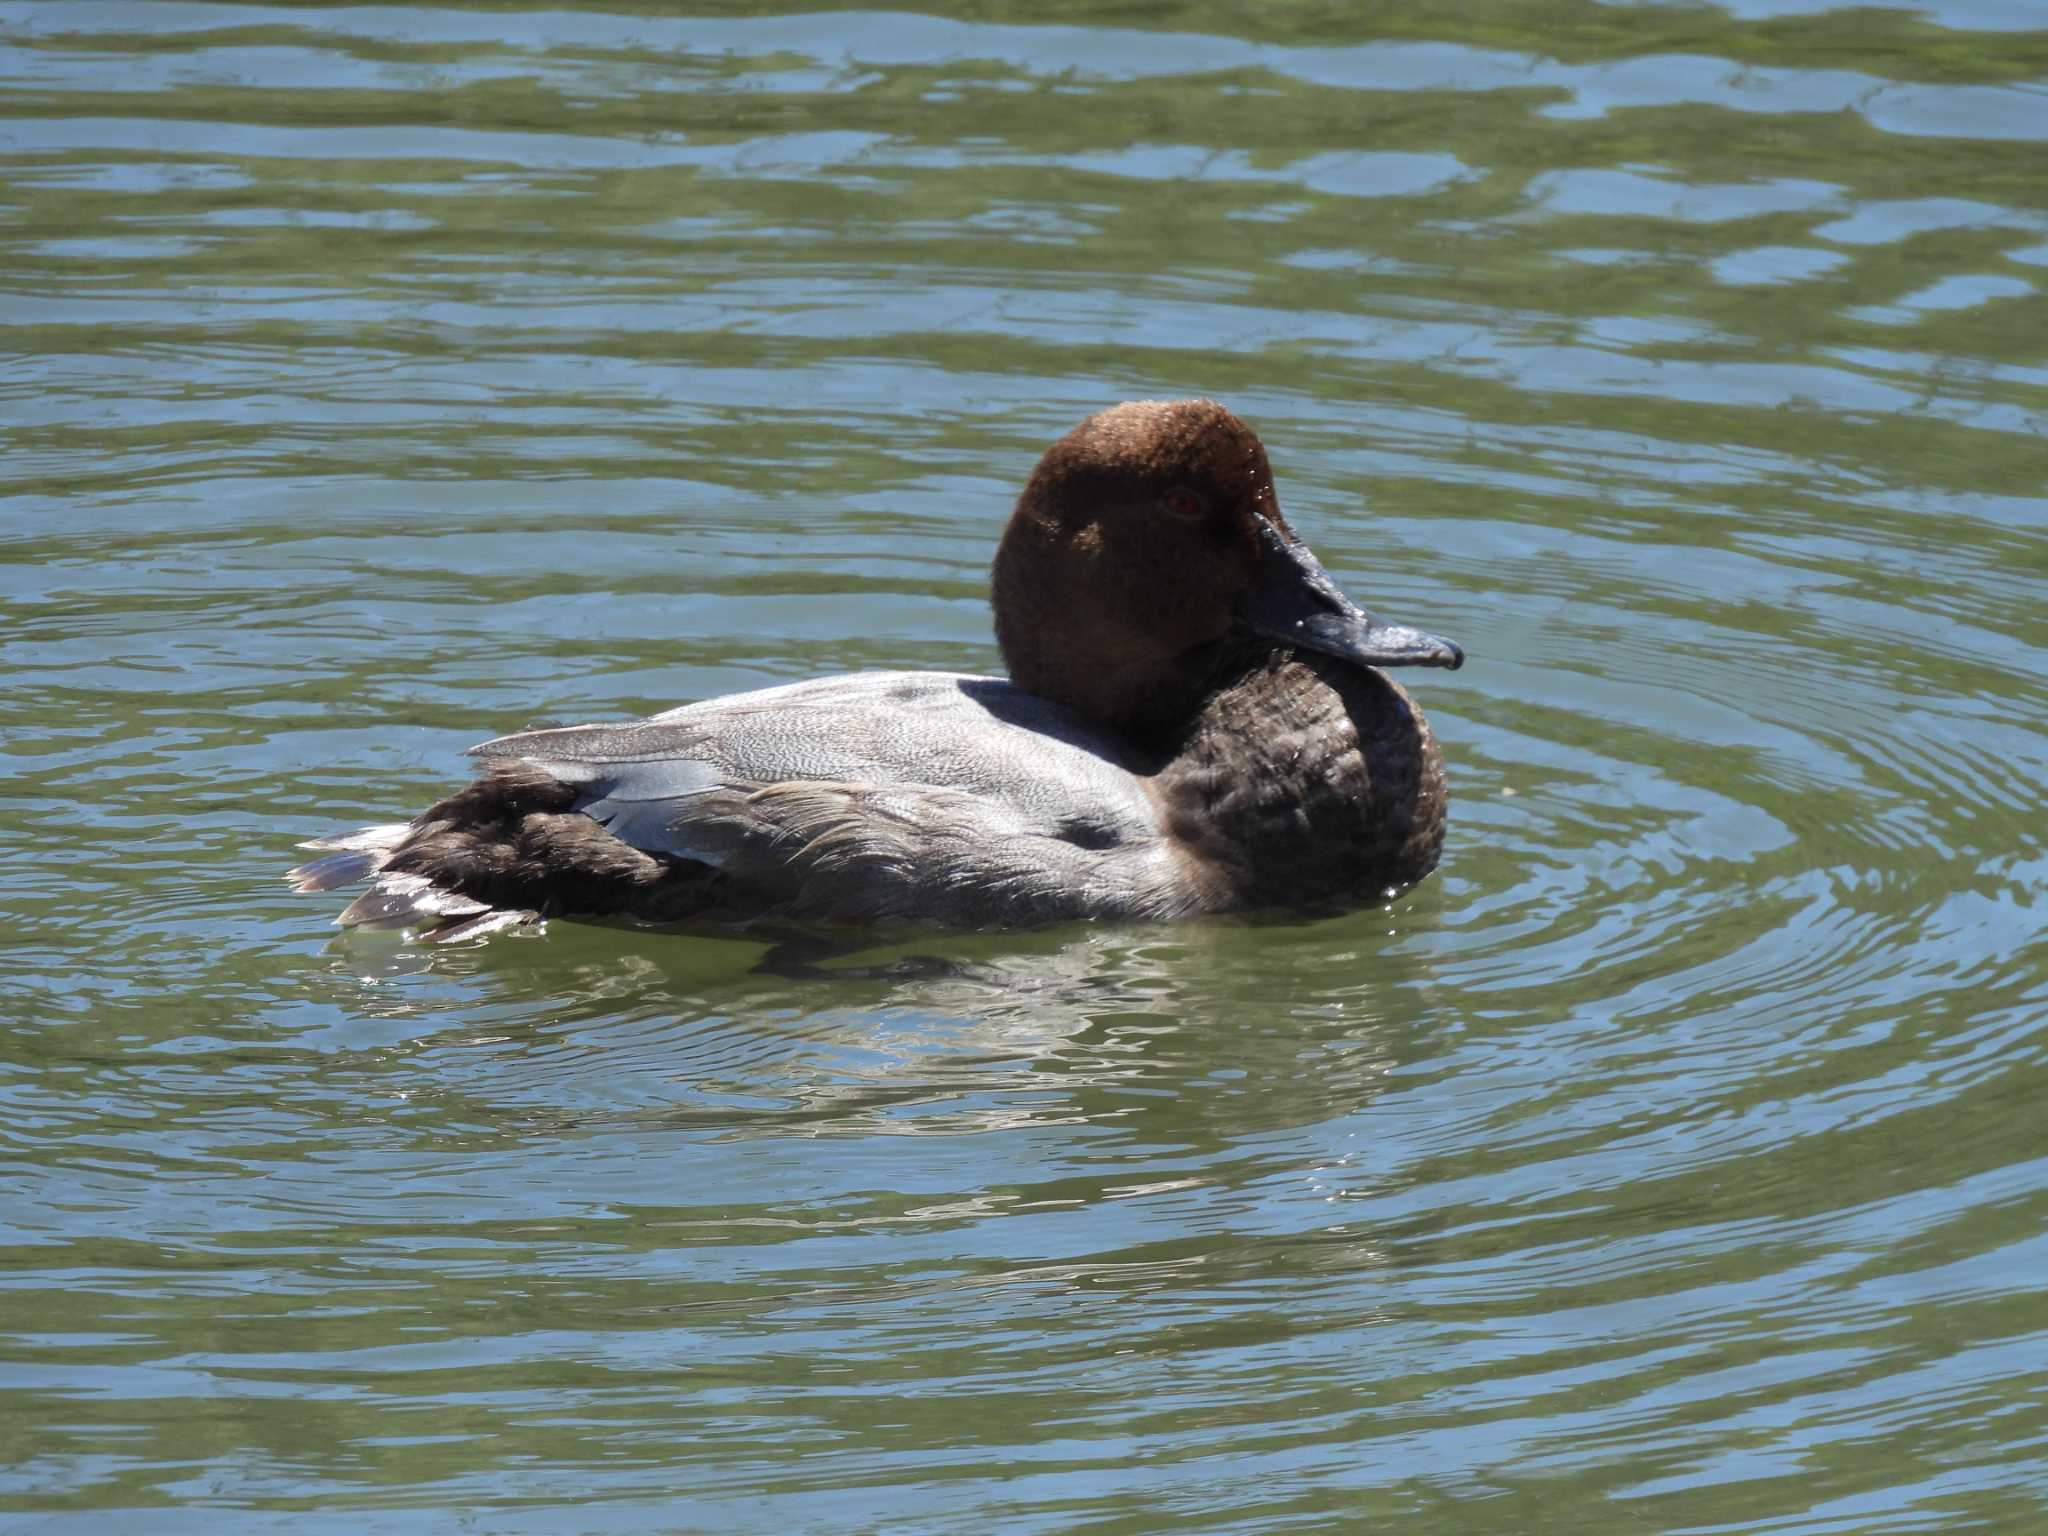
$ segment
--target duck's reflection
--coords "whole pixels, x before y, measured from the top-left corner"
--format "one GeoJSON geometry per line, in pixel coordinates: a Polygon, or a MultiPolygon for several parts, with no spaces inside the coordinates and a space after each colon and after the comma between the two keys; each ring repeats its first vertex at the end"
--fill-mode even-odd
{"type": "Polygon", "coordinates": [[[364,1011],[425,1026],[402,1047],[425,1092],[449,1092],[518,1122],[524,1134],[577,1131],[627,1120],[722,1137],[954,1135],[1078,1122],[1138,1143],[1199,1147],[1350,1112],[1370,1100],[1395,1066],[1412,1054],[1429,1009],[1427,957],[1417,935],[1432,923],[1432,908],[1413,906],[1307,923],[1214,921],[1166,926],[1083,926],[1002,935],[917,936],[858,949],[816,936],[761,942],[555,923],[544,938],[429,953],[355,939],[338,941],[335,959],[364,1011]],[[443,1006],[462,1018],[459,1028],[432,1027],[443,1006]]]}

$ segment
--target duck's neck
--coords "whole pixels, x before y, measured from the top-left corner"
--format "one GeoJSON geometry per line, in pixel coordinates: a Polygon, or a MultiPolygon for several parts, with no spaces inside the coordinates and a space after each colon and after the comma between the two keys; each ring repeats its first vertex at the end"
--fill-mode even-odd
{"type": "Polygon", "coordinates": [[[1042,646],[1029,657],[1011,658],[1011,680],[1026,690],[1052,700],[1137,749],[1139,756],[1163,760],[1175,750],[1189,724],[1212,695],[1258,663],[1250,651],[1240,653],[1227,642],[1212,642],[1171,655],[1113,654],[1108,658],[1064,657],[1055,646],[1042,646]]]}

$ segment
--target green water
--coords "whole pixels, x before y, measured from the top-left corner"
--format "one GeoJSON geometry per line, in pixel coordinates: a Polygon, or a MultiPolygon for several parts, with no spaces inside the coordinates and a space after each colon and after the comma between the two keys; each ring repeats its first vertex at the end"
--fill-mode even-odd
{"type": "Polygon", "coordinates": [[[1856,11],[1817,0],[1676,4],[958,6],[950,12],[4,1],[0,57],[0,1525],[32,1531],[1300,1531],[1813,1533],[2039,1530],[2048,1514],[2048,9],[2031,0],[1856,11]],[[1311,922],[1081,928],[900,943],[804,974],[743,941],[568,924],[441,952],[338,931],[277,879],[302,837],[414,810],[462,776],[461,747],[538,718],[605,718],[866,665],[993,670],[984,569],[1016,484],[1059,431],[1120,397],[1221,397],[1264,433],[1289,517],[1361,600],[1466,645],[1468,667],[1415,679],[1450,759],[1455,817],[1443,871],[1391,909],[1311,922]]]}

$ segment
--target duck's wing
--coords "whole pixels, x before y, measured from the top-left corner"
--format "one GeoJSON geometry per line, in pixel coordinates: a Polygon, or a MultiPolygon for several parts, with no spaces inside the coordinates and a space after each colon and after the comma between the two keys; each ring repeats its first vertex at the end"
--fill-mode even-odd
{"type": "Polygon", "coordinates": [[[727,851],[718,828],[706,825],[699,803],[721,791],[823,783],[866,786],[881,794],[915,788],[955,791],[983,802],[986,814],[1021,829],[1129,841],[1151,826],[1151,805],[1114,743],[1059,709],[1000,680],[952,674],[870,672],[708,700],[639,721],[545,729],[498,738],[470,750],[488,762],[521,761],[582,788],[575,807],[636,847],[686,858],[716,860],[727,851]]]}
{"type": "Polygon", "coordinates": [[[524,732],[473,749],[488,763],[516,763],[575,789],[573,809],[643,855],[717,872],[709,902],[823,920],[1027,921],[1108,912],[1150,914],[1173,900],[1173,863],[1142,781],[1117,745],[1059,709],[1000,680],[952,674],[876,673],[834,678],[707,701],[640,721],[524,732]]]}
{"type": "MultiPolygon", "coordinates": [[[[1168,917],[1198,904],[1135,765],[1114,741],[1004,681],[951,674],[877,673],[834,678],[707,701],[639,721],[527,731],[475,747],[485,775],[414,822],[403,840],[334,856],[364,861],[376,883],[343,920],[416,927],[450,899],[530,912],[625,913],[664,921],[693,916],[871,922],[905,919],[974,927],[1096,915],[1168,917]]],[[[324,872],[334,861],[317,861],[299,873],[324,872]]]]}

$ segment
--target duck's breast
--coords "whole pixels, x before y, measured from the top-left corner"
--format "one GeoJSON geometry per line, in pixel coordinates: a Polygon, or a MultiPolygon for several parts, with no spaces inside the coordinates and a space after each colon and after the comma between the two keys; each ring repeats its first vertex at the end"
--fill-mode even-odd
{"type": "Polygon", "coordinates": [[[1280,653],[1254,664],[1206,701],[1173,757],[1155,777],[1154,788],[1169,835],[1227,892],[1227,904],[1246,907],[1349,905],[1376,900],[1425,877],[1437,864],[1444,837],[1447,797],[1442,757],[1427,721],[1409,694],[1383,672],[1311,654],[1280,653]]]}

